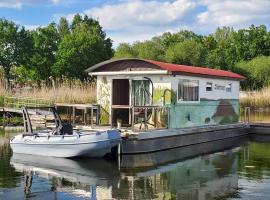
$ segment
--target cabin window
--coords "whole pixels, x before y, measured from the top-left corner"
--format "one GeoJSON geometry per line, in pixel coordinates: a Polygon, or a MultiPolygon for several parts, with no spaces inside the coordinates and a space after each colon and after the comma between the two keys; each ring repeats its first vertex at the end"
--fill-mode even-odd
{"type": "Polygon", "coordinates": [[[178,102],[185,101],[199,101],[199,81],[197,80],[190,80],[180,79],[178,83],[178,102]]]}
{"type": "Polygon", "coordinates": [[[231,92],[232,90],[232,84],[228,84],[226,87],[226,92],[231,92]]]}
{"type": "Polygon", "coordinates": [[[207,82],[206,85],[206,91],[212,91],[212,86],[214,85],[210,82],[207,82]]]}

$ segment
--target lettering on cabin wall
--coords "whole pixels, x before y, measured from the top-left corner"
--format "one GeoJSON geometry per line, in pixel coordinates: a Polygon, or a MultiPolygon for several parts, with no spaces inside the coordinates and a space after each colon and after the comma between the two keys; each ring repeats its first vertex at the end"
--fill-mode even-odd
{"type": "Polygon", "coordinates": [[[225,89],[226,87],[222,85],[215,84],[214,90],[215,89],[216,90],[220,90],[225,91],[225,89]]]}

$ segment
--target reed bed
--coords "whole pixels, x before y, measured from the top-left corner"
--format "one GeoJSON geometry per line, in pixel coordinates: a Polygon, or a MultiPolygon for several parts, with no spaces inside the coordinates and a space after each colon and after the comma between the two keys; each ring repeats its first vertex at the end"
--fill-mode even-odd
{"type": "Polygon", "coordinates": [[[266,88],[264,88],[260,90],[256,91],[250,91],[242,92],[240,96],[240,103],[242,108],[247,107],[249,107],[253,109],[270,109],[270,87],[266,88]]]}
{"type": "Polygon", "coordinates": [[[1,88],[0,89],[0,96],[4,97],[5,96],[22,97],[26,98],[39,99],[43,99],[46,101],[56,103],[78,103],[76,104],[83,103],[95,103],[96,101],[96,89],[95,85],[87,86],[77,86],[69,87],[64,85],[56,88],[43,87],[39,88],[32,88],[14,89],[10,91],[6,91],[5,89],[1,88]]]}

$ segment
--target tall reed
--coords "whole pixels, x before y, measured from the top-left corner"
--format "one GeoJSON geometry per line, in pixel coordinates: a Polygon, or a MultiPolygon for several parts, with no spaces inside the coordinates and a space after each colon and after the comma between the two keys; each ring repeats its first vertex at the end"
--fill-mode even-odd
{"type": "Polygon", "coordinates": [[[74,85],[71,87],[64,85],[61,86],[56,88],[49,87],[33,88],[30,87],[26,88],[14,89],[10,91],[6,91],[6,90],[0,87],[0,96],[8,96],[21,97],[37,99],[42,99],[57,103],[95,103],[96,101],[96,88],[94,84],[87,86],[74,85]]]}
{"type": "Polygon", "coordinates": [[[242,92],[240,96],[240,101],[241,107],[250,107],[253,109],[261,109],[259,108],[266,109],[270,109],[270,87],[268,87],[260,90],[254,91],[250,91],[242,92]]]}

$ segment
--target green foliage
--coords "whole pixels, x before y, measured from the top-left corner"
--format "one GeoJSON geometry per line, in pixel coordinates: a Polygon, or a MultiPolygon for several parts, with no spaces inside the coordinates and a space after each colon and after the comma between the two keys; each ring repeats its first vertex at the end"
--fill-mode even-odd
{"type": "Polygon", "coordinates": [[[55,55],[57,51],[60,38],[56,26],[56,24],[52,23],[46,27],[42,28],[38,28],[36,31],[32,32],[32,35],[34,43],[34,52],[32,57],[30,61],[30,65],[27,67],[34,71],[33,75],[33,79],[39,84],[43,80],[48,82],[50,77],[51,75],[52,77],[52,67],[56,61],[56,59],[55,55]]]}
{"type": "Polygon", "coordinates": [[[174,63],[184,64],[189,65],[201,66],[204,65],[204,51],[205,53],[204,47],[200,44],[202,43],[198,43],[193,40],[185,40],[185,41],[177,43],[167,49],[165,57],[167,62],[174,63]]]}
{"type": "Polygon", "coordinates": [[[146,59],[159,60],[172,63],[189,65],[206,66],[212,68],[227,70],[242,74],[248,78],[242,85],[244,89],[258,89],[262,87],[269,86],[267,65],[265,60],[259,57],[264,56],[270,56],[270,34],[264,25],[258,26],[251,25],[248,29],[240,29],[236,31],[229,27],[218,28],[214,33],[206,36],[198,35],[190,31],[180,31],[176,33],[167,32],[162,35],[143,42],[136,42],[132,44],[125,43],[118,46],[115,53],[115,57],[119,58],[124,57],[128,58],[133,57],[146,59]],[[259,56],[258,60],[249,63],[247,62],[259,56]]]}
{"type": "Polygon", "coordinates": [[[57,27],[60,37],[63,38],[65,35],[70,34],[70,29],[69,24],[66,18],[62,17],[61,17],[59,21],[59,23],[57,27]]]}
{"type": "Polygon", "coordinates": [[[69,24],[66,18],[61,18],[58,24],[52,23],[45,27],[40,27],[30,32],[12,22],[8,21],[4,19],[0,19],[0,66],[2,66],[6,77],[8,81],[12,78],[19,84],[34,84],[41,85],[42,82],[50,86],[53,79],[61,79],[64,77],[70,79],[82,79],[86,77],[85,69],[101,61],[109,59],[113,56],[112,41],[108,38],[97,20],[95,20],[78,14],[74,16],[71,24],[69,24]]]}
{"type": "Polygon", "coordinates": [[[106,37],[105,33],[103,31],[97,20],[89,19],[86,15],[83,20],[79,15],[76,15],[73,20],[72,25],[72,33],[65,35],[60,44],[58,50],[56,54],[57,60],[53,67],[53,71],[56,76],[60,77],[64,76],[68,78],[77,78],[84,79],[87,75],[84,70],[93,65],[100,62],[111,58],[113,54],[112,43],[110,39],[106,37]]]}
{"type": "Polygon", "coordinates": [[[138,42],[136,42],[133,46],[133,48],[136,53],[136,57],[144,59],[161,60],[163,60],[164,54],[164,50],[162,45],[157,42],[153,40],[152,41],[138,42]]]}
{"type": "Polygon", "coordinates": [[[29,32],[24,29],[23,26],[21,29],[19,26],[12,22],[5,19],[0,19],[0,66],[2,66],[4,70],[6,79],[7,79],[8,85],[11,77],[11,73],[10,72],[12,67],[17,65],[21,65],[26,63],[32,52],[32,47],[33,45],[29,32]]]}
{"type": "Polygon", "coordinates": [[[262,57],[257,57],[253,59],[250,61],[245,61],[239,62],[237,65],[237,71],[245,75],[247,79],[243,82],[243,88],[248,89],[259,89],[263,87],[269,87],[270,85],[270,56],[266,57],[267,56],[260,56],[262,57]]]}
{"type": "Polygon", "coordinates": [[[137,57],[137,55],[135,51],[130,44],[126,43],[122,43],[117,47],[114,57],[117,58],[133,58],[137,57]]]}

